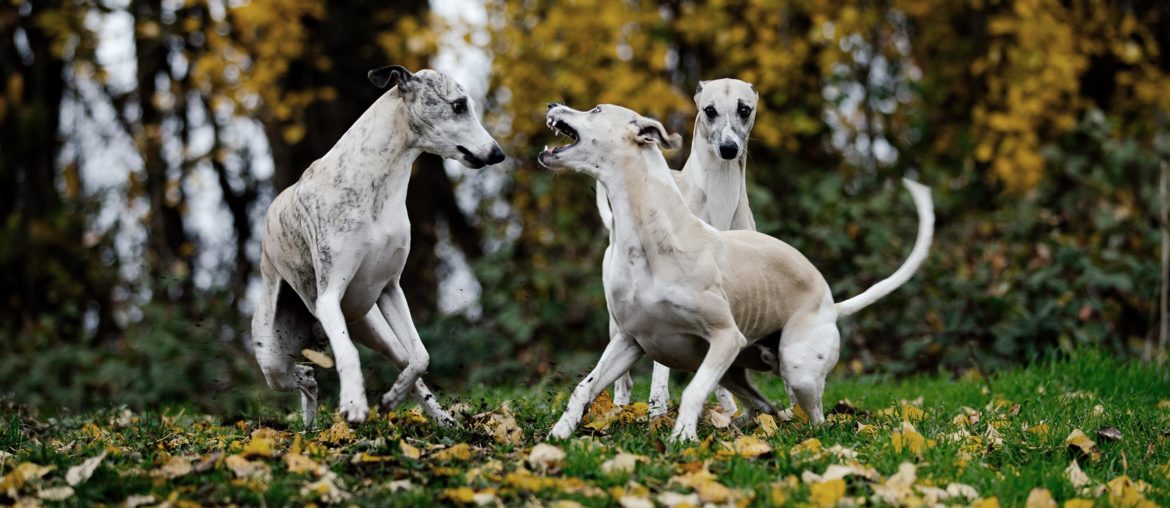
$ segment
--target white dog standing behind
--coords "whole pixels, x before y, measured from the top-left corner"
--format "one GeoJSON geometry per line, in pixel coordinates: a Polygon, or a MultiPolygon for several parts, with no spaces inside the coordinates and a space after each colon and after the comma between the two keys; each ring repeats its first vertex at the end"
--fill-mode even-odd
{"type": "Polygon", "coordinates": [[[919,226],[916,242],[906,261],[894,274],[855,297],[836,304],[824,276],[798,251],[780,240],[752,231],[719,232],[690,213],[658,145],[678,148],[681,137],[667,134],[662,124],[620,106],[600,105],[587,113],[552,104],[546,116],[549,127],[571,138],[573,143],[542,152],[538,160],[547,167],[569,169],[590,175],[605,184],[613,210],[612,243],[604,279],[607,305],[619,328],[594,369],[573,391],[564,414],[550,432],[550,438],[567,438],[573,433],[587,405],[644,354],[669,367],[696,372],[681,398],[679,413],[671,437],[675,440],[696,440],[698,419],[704,403],[718,383],[740,396],[749,417],[752,411],[776,412],[753,385],[745,370],[777,370],[814,425],[824,423],[822,399],[826,377],[839,358],[840,342],[837,319],[863,309],[907,282],[926,258],[933,235],[933,207],[928,188],[905,179],[918,212],[919,226]],[[783,330],[774,358],[755,342],[783,330]]]}
{"type": "MultiPolygon", "coordinates": [[[[737,230],[757,230],[748,202],[746,180],[747,143],[756,117],[758,94],[749,82],[726,78],[701,82],[694,97],[698,113],[696,117],[690,154],[681,172],[671,172],[689,210],[703,221],[720,231],[737,230]]],[[[669,400],[669,368],[655,361],[649,399],[650,415],[655,416],[666,413],[669,400]]],[[[620,405],[629,404],[633,382],[627,372],[614,385],[614,402],[620,405]]],[[[597,182],[597,206],[604,225],[611,229],[612,214],[603,183],[597,182]]],[[[723,387],[718,387],[715,393],[725,413],[734,414],[737,408],[731,393],[723,387]]],[[[611,316],[609,329],[611,338],[618,331],[611,316]]]]}
{"type": "Polygon", "coordinates": [[[383,406],[394,407],[411,391],[428,415],[443,425],[454,423],[420,378],[429,366],[429,356],[414,327],[399,280],[409,249],[411,231],[404,200],[414,160],[424,151],[460,161],[468,167],[477,168],[504,161],[505,155],[477,119],[474,102],[458,84],[439,72],[425,69],[414,75],[400,65],[371,70],[368,79],[381,89],[389,87],[324,156],[309,167],[298,181],[276,197],[265,214],[261,258],[262,287],[252,326],[255,356],[271,388],[283,391],[300,389],[303,424],[313,426],[317,401],[317,386],[311,367],[295,363],[312,332],[313,318],[320,322],[334,354],[340,381],[340,413],[351,423],[363,422],[369,410],[357,351],[350,336],[377,351],[403,369],[390,390],[382,397],[383,406]]]}

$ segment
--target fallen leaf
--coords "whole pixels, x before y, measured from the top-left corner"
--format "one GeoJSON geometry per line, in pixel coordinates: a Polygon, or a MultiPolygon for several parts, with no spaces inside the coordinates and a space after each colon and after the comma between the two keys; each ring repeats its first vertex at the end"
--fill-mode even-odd
{"type": "Polygon", "coordinates": [[[763,455],[770,454],[773,450],[771,446],[766,442],[756,437],[748,435],[741,435],[735,439],[730,448],[731,453],[747,459],[752,459],[763,455]]]}
{"type": "Polygon", "coordinates": [[[121,502],[121,508],[137,508],[141,506],[154,504],[157,502],[157,498],[152,495],[131,495],[121,502]]]}
{"type": "Polygon", "coordinates": [[[224,461],[225,465],[240,479],[251,480],[267,483],[271,480],[271,471],[268,465],[262,462],[256,461],[250,461],[239,455],[230,455],[224,461]]]}
{"type": "Polygon", "coordinates": [[[337,418],[329,429],[320,432],[317,438],[320,442],[335,445],[345,441],[351,441],[356,438],[348,425],[343,419],[337,418]]]}
{"type": "Polygon", "coordinates": [[[301,487],[300,492],[301,496],[319,500],[329,504],[333,504],[340,503],[349,499],[351,495],[344,490],[344,485],[334,472],[330,471],[318,480],[307,484],[301,487]]]}
{"type": "Polygon", "coordinates": [[[764,435],[766,437],[772,437],[778,430],[778,425],[775,419],[772,415],[765,413],[760,413],[755,418],[760,430],[764,435]]]}
{"type": "Polygon", "coordinates": [[[672,476],[670,483],[692,488],[702,501],[708,503],[724,503],[731,499],[733,492],[727,487],[718,482],[715,475],[710,472],[708,463],[702,463],[698,468],[681,475],[672,476]]]}
{"type": "Polygon", "coordinates": [[[672,508],[678,506],[695,507],[700,506],[702,502],[697,494],[693,493],[689,494],[682,494],[674,492],[662,492],[656,499],[658,503],[664,506],[672,508]]]}
{"type": "Polygon", "coordinates": [[[654,508],[654,503],[650,498],[627,495],[619,498],[619,505],[623,508],[654,508]]]}
{"type": "Polygon", "coordinates": [[[921,456],[929,444],[925,437],[918,433],[912,424],[903,420],[901,430],[892,432],[891,437],[895,452],[901,453],[904,449],[917,456],[921,456]]]}
{"type": "Polygon", "coordinates": [[[1097,436],[1105,441],[1120,441],[1122,438],[1122,434],[1117,428],[1113,427],[1105,427],[1097,430],[1097,436]]]}
{"type": "Polygon", "coordinates": [[[415,487],[409,479],[402,479],[389,482],[386,485],[386,489],[391,492],[395,492],[409,490],[411,490],[415,487]]]}
{"type": "Polygon", "coordinates": [[[312,349],[303,349],[301,352],[302,356],[314,364],[323,368],[329,369],[334,367],[334,361],[330,356],[312,349]]]}
{"type": "Polygon", "coordinates": [[[47,501],[60,502],[67,500],[74,495],[74,489],[70,486],[57,486],[39,490],[37,495],[39,499],[47,501]]]}
{"type": "Polygon", "coordinates": [[[559,447],[545,443],[540,443],[533,447],[527,458],[527,462],[531,468],[539,472],[544,473],[558,469],[567,454],[559,447]]]}
{"type": "Polygon", "coordinates": [[[822,452],[822,445],[818,438],[810,438],[794,446],[790,451],[790,455],[809,454],[816,454],[822,452]]]}
{"type": "Polygon", "coordinates": [[[601,466],[602,472],[607,474],[632,473],[636,468],[637,462],[649,462],[648,458],[644,456],[622,452],[620,452],[612,458],[604,462],[601,466]]]}
{"type": "Polygon", "coordinates": [[[400,440],[399,445],[400,450],[403,455],[404,456],[410,459],[416,460],[420,459],[421,455],[421,451],[417,448],[409,444],[404,440],[400,440]]]}
{"type": "Polygon", "coordinates": [[[731,425],[731,417],[725,414],[717,408],[708,408],[704,414],[704,421],[717,429],[724,429],[731,425]]]}
{"type": "Polygon", "coordinates": [[[511,413],[509,405],[505,403],[492,412],[482,413],[472,416],[473,428],[490,436],[499,444],[520,445],[524,436],[523,431],[518,425],[513,414],[511,413]]]}
{"type": "Polygon", "coordinates": [[[958,483],[949,483],[946,489],[951,498],[962,498],[973,501],[979,497],[978,491],[973,487],[969,485],[958,483]]]}
{"type": "Polygon", "coordinates": [[[1050,428],[1048,424],[1043,422],[1027,428],[1027,432],[1038,436],[1045,436],[1049,434],[1050,428]]]}
{"type": "Polygon", "coordinates": [[[1,479],[0,480],[0,493],[6,493],[11,498],[16,499],[16,494],[27,481],[40,478],[52,471],[56,469],[55,466],[43,466],[33,463],[26,462],[20,464],[1,479]]]}
{"type": "Polygon", "coordinates": [[[471,459],[471,449],[469,445],[465,443],[459,443],[434,453],[431,457],[439,461],[447,461],[451,460],[466,461],[471,459]]]}
{"type": "Polygon", "coordinates": [[[154,475],[168,479],[172,479],[180,477],[190,473],[193,468],[191,461],[185,457],[179,456],[171,456],[163,466],[154,471],[154,475]]]}
{"type": "Polygon", "coordinates": [[[822,483],[833,480],[842,479],[851,476],[859,476],[871,481],[876,481],[879,477],[878,471],[854,462],[848,465],[836,464],[829,465],[823,474],[817,474],[806,469],[802,474],[801,481],[806,484],[822,483]]]}
{"type": "Polygon", "coordinates": [[[89,479],[100,465],[108,453],[104,452],[103,453],[85,460],[79,465],[70,467],[66,475],[66,481],[71,487],[83,483],[89,479]]]}
{"type": "Polygon", "coordinates": [[[842,479],[836,479],[820,483],[816,483],[809,486],[810,492],[810,500],[813,505],[823,508],[830,508],[835,507],[844,495],[846,490],[846,482],[842,479]]]}
{"type": "Polygon", "coordinates": [[[899,465],[898,472],[891,476],[882,484],[873,486],[874,498],[891,505],[905,505],[908,500],[914,497],[912,488],[916,480],[916,466],[908,462],[904,462],[899,465]]]}
{"type": "Polygon", "coordinates": [[[1070,449],[1081,454],[1090,457],[1093,461],[1100,457],[1100,452],[1096,447],[1096,443],[1087,436],[1079,429],[1074,429],[1066,438],[1065,443],[1070,449]]]}
{"type": "Polygon", "coordinates": [[[245,445],[241,451],[240,454],[246,458],[260,457],[271,458],[276,456],[275,443],[273,439],[269,437],[252,437],[245,445]]]}
{"type": "Polygon", "coordinates": [[[1058,508],[1058,506],[1051,494],[1047,489],[1039,488],[1035,488],[1030,492],[1026,502],[1026,508],[1058,508]]]}
{"type": "Polygon", "coordinates": [[[300,453],[290,453],[284,455],[284,460],[290,473],[298,474],[309,473],[321,473],[322,466],[310,458],[300,453]]]}
{"type": "Polygon", "coordinates": [[[1085,499],[1075,498],[1067,500],[1063,505],[1063,508],[1092,508],[1096,505],[1093,500],[1085,499]]]}
{"type": "Polygon", "coordinates": [[[1078,462],[1074,459],[1065,470],[1066,475],[1068,478],[1071,485],[1075,488],[1079,489],[1090,484],[1092,480],[1080,469],[1078,462]]]}
{"type": "Polygon", "coordinates": [[[973,502],[970,506],[970,508],[1000,508],[1000,504],[997,497],[992,497],[980,499],[973,502]]]}

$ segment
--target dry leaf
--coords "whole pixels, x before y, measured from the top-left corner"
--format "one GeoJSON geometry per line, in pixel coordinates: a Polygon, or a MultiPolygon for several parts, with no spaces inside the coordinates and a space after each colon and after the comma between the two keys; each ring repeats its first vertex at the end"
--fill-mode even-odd
{"type": "Polygon", "coordinates": [[[271,458],[276,456],[275,443],[273,439],[269,437],[252,437],[239,453],[246,458],[259,457],[271,458]]]}
{"type": "Polygon", "coordinates": [[[813,506],[824,508],[831,508],[836,506],[844,495],[846,490],[846,482],[842,479],[836,479],[820,483],[813,484],[809,486],[810,492],[809,498],[813,506]]]}
{"type": "Polygon", "coordinates": [[[878,472],[871,468],[856,463],[852,463],[847,465],[835,464],[829,465],[823,474],[817,474],[806,469],[802,474],[801,481],[806,484],[810,484],[827,482],[832,480],[843,479],[849,476],[859,476],[871,481],[876,481],[879,476],[878,472]]]}
{"type": "Polygon", "coordinates": [[[447,461],[451,460],[466,461],[471,459],[471,449],[469,445],[465,443],[460,443],[434,453],[431,457],[439,461],[447,461]]]}
{"type": "Polygon", "coordinates": [[[899,465],[898,472],[893,475],[882,484],[873,486],[874,494],[874,498],[891,505],[905,505],[906,501],[914,497],[912,488],[916,480],[916,465],[906,462],[899,465]]]}
{"type": "Polygon", "coordinates": [[[542,473],[546,473],[559,468],[566,455],[566,453],[559,447],[544,443],[540,443],[533,447],[527,458],[527,462],[531,468],[542,473]]]}
{"type": "Polygon", "coordinates": [[[685,506],[694,507],[701,506],[702,502],[697,494],[682,494],[674,492],[662,492],[656,499],[658,503],[669,508],[680,506],[685,506]]]}
{"type": "Polygon", "coordinates": [[[901,429],[892,433],[891,438],[895,452],[900,453],[905,449],[914,455],[921,456],[930,443],[920,434],[916,430],[913,425],[908,422],[903,421],[901,429]]]}
{"type": "Polygon", "coordinates": [[[1092,480],[1080,469],[1078,462],[1074,459],[1065,470],[1067,476],[1071,485],[1075,488],[1079,489],[1090,484],[1092,480]]]}
{"type": "Polygon", "coordinates": [[[339,444],[344,441],[351,441],[356,438],[348,425],[343,419],[337,418],[329,429],[320,432],[317,437],[318,441],[328,444],[339,444]]]}
{"type": "Polygon", "coordinates": [[[731,447],[730,451],[744,458],[749,459],[755,458],[772,452],[772,447],[766,442],[756,437],[748,435],[742,435],[737,437],[731,447]]]}
{"type": "Polygon", "coordinates": [[[764,434],[765,437],[772,437],[778,430],[778,425],[775,419],[771,414],[764,413],[756,415],[755,420],[759,426],[759,431],[764,434]]]}
{"type": "Polygon", "coordinates": [[[74,489],[70,486],[61,486],[57,487],[52,487],[44,489],[38,491],[37,497],[42,500],[56,502],[61,502],[68,499],[74,495],[74,489]]]}
{"type": "Polygon", "coordinates": [[[704,415],[704,420],[717,429],[727,428],[731,423],[731,417],[722,413],[723,412],[716,408],[708,408],[704,415]]]}
{"type": "Polygon", "coordinates": [[[318,480],[304,485],[300,490],[301,496],[317,499],[329,504],[334,504],[344,502],[350,498],[350,494],[344,491],[344,484],[338,479],[336,473],[328,472],[318,480]]]}
{"type": "Polygon", "coordinates": [[[997,497],[993,497],[995,496],[989,498],[979,499],[973,502],[970,506],[970,508],[1000,508],[1000,504],[997,497]]]}
{"type": "Polygon", "coordinates": [[[152,495],[131,495],[121,502],[121,508],[138,508],[147,505],[155,504],[158,500],[152,495]]]}
{"type": "Polygon", "coordinates": [[[649,462],[648,458],[644,456],[622,452],[620,452],[612,458],[604,462],[601,466],[601,471],[607,474],[626,473],[632,473],[636,468],[637,462],[649,462]]]}
{"type": "Polygon", "coordinates": [[[1058,508],[1058,506],[1051,494],[1047,489],[1039,488],[1034,488],[1030,493],[1026,501],[1026,508],[1058,508]]]}
{"type": "Polygon", "coordinates": [[[623,508],[654,508],[654,502],[648,498],[629,495],[626,495],[619,498],[619,505],[623,508]]]}
{"type": "Polygon", "coordinates": [[[289,472],[296,474],[311,473],[320,473],[322,470],[322,466],[313,460],[303,454],[291,452],[285,455],[284,460],[287,466],[289,472]]]}
{"type": "Polygon", "coordinates": [[[83,483],[89,479],[100,465],[108,453],[104,452],[103,453],[85,460],[79,465],[70,467],[66,475],[66,481],[71,487],[83,483]]]}
{"type": "Polygon", "coordinates": [[[172,479],[180,477],[190,473],[193,468],[191,461],[185,457],[177,456],[173,456],[162,466],[154,471],[154,475],[168,479],[172,479]]]}
{"type": "Polygon", "coordinates": [[[473,426],[478,430],[489,435],[499,444],[521,445],[524,436],[523,431],[518,425],[506,402],[493,412],[482,413],[472,416],[473,426]]]}
{"type": "Polygon", "coordinates": [[[1097,436],[1105,441],[1120,441],[1122,438],[1122,434],[1117,428],[1113,427],[1105,427],[1097,430],[1097,436]]]}
{"type": "Polygon", "coordinates": [[[386,489],[391,492],[396,492],[401,491],[412,490],[414,486],[409,479],[402,479],[389,482],[386,485],[386,489]]]}
{"type": "Polygon", "coordinates": [[[230,455],[224,461],[225,465],[240,479],[251,480],[267,483],[271,480],[271,471],[268,465],[262,462],[256,461],[250,461],[239,455],[230,455]]]}
{"type": "Polygon", "coordinates": [[[404,440],[400,440],[399,445],[400,450],[403,455],[404,456],[410,459],[416,460],[420,459],[421,455],[421,451],[417,448],[409,444],[404,440]]]}
{"type": "Polygon", "coordinates": [[[1079,429],[1074,429],[1066,438],[1065,443],[1069,448],[1095,460],[1100,457],[1100,452],[1096,447],[1096,443],[1087,436],[1079,429]]]}
{"type": "Polygon", "coordinates": [[[1087,499],[1083,499],[1076,498],[1067,500],[1063,505],[1063,508],[1093,508],[1095,505],[1094,501],[1087,499]]]}
{"type": "Polygon", "coordinates": [[[962,498],[973,501],[979,497],[978,491],[973,487],[969,485],[958,483],[952,483],[947,485],[946,489],[951,498],[962,498]]]}
{"type": "Polygon", "coordinates": [[[329,355],[310,349],[303,349],[301,352],[302,356],[314,364],[323,368],[329,369],[334,367],[334,361],[329,355]]]}

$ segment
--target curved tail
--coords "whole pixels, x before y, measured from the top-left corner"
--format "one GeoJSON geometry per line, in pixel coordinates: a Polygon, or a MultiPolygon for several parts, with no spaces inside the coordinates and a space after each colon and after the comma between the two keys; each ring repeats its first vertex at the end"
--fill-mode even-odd
{"type": "Polygon", "coordinates": [[[841,302],[835,304],[839,315],[844,316],[853,314],[881,299],[908,281],[927,257],[933,236],[934,222],[933,204],[929,188],[916,182],[903,178],[903,184],[911,194],[916,207],[919,223],[917,237],[913,248],[907,260],[889,277],[875,284],[860,294],[841,302]]]}

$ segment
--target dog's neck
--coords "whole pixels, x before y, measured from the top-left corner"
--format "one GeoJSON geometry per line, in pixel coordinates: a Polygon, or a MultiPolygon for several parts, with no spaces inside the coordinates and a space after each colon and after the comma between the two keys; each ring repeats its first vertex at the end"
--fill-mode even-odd
{"type": "Polygon", "coordinates": [[[621,169],[602,182],[607,190],[613,213],[613,228],[611,232],[611,242],[616,245],[621,253],[627,253],[634,249],[644,252],[652,268],[655,260],[687,249],[680,241],[679,231],[688,228],[703,228],[703,223],[688,209],[681,193],[670,174],[670,168],[656,145],[647,145],[617,161],[621,169]]]}
{"type": "Polygon", "coordinates": [[[701,219],[719,230],[727,230],[731,228],[731,224],[746,182],[746,146],[733,160],[724,160],[716,155],[713,147],[708,143],[706,134],[700,132],[700,120],[696,118],[695,134],[690,153],[682,172],[683,178],[687,180],[689,188],[696,191],[700,189],[706,194],[707,198],[698,210],[691,210],[701,219]]]}
{"type": "Polygon", "coordinates": [[[423,152],[413,144],[414,134],[410,128],[406,105],[400,94],[395,89],[376,100],[346,132],[321,160],[331,160],[332,164],[314,164],[322,168],[331,168],[330,174],[306,174],[305,178],[324,178],[329,180],[332,187],[340,191],[354,190],[358,196],[369,196],[376,216],[395,203],[405,206],[405,196],[414,161],[423,152]]]}

